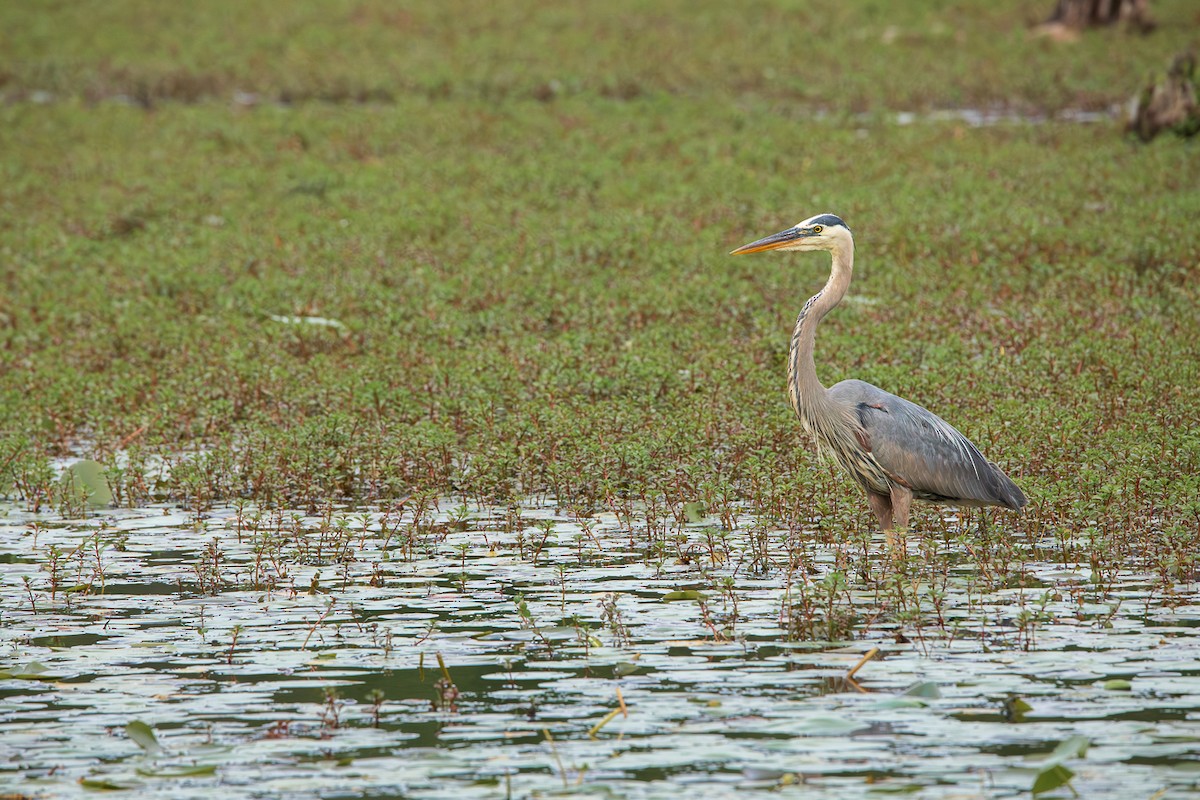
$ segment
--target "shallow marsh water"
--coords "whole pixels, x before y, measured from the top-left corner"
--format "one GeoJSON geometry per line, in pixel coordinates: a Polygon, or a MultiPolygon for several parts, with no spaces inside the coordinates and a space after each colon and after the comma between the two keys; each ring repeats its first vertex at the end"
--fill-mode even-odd
{"type": "MultiPolygon", "coordinates": [[[[642,520],[603,514],[581,521],[552,505],[471,509],[446,505],[413,515],[338,510],[309,516],[217,507],[202,515],[171,508],[103,509],[79,521],[0,508],[0,785],[7,791],[64,798],[116,787],[167,797],[211,796],[216,790],[261,797],[673,797],[686,790],[711,798],[754,795],[869,797],[901,793],[926,798],[1027,797],[1047,754],[1066,739],[1084,737],[1089,749],[1062,761],[1080,795],[1091,798],[1186,797],[1200,789],[1200,600],[1195,583],[1173,584],[1130,570],[1100,581],[1084,566],[1029,560],[1006,582],[987,580],[953,541],[934,542],[944,574],[912,563],[901,577],[876,544],[867,552],[805,544],[744,518],[730,535],[699,519],[652,543],[642,520]],[[126,726],[135,720],[154,728],[154,741],[126,726]],[[876,646],[881,655],[847,675],[876,646]]],[[[1067,786],[1042,796],[1071,796],[1067,786]]]]}

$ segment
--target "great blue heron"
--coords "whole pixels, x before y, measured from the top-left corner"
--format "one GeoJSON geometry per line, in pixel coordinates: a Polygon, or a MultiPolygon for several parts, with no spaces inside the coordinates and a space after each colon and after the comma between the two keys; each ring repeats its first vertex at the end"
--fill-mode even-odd
{"type": "Polygon", "coordinates": [[[869,504],[891,544],[895,541],[894,529],[907,529],[912,499],[963,506],[1001,506],[1018,511],[1028,503],[1024,494],[1004,472],[983,457],[977,447],[955,428],[927,409],[859,380],[843,380],[826,390],[816,375],[813,353],[816,330],[822,318],[843,299],[851,280],[854,255],[853,236],[844,222],[833,214],[819,214],[785,230],[733,250],[732,256],[769,250],[825,250],[832,254],[832,270],[825,287],[804,304],[793,330],[788,363],[788,386],[791,404],[805,429],[842,465],[867,493],[869,504]]]}

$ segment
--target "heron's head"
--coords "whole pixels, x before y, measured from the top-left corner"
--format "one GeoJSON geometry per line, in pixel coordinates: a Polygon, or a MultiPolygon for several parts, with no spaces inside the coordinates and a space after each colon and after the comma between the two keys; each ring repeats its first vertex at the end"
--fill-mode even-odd
{"type": "Polygon", "coordinates": [[[806,251],[819,250],[834,251],[840,249],[852,241],[850,231],[842,219],[832,214],[818,214],[790,228],[742,246],[732,251],[731,256],[771,250],[793,250],[806,251]]]}

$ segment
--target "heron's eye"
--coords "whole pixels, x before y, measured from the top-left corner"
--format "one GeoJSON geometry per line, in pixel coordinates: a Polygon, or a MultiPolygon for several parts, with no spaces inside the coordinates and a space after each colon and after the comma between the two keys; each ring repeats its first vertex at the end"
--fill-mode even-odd
{"type": "Polygon", "coordinates": [[[813,227],[813,233],[818,234],[822,232],[823,228],[821,225],[817,225],[813,227]]]}

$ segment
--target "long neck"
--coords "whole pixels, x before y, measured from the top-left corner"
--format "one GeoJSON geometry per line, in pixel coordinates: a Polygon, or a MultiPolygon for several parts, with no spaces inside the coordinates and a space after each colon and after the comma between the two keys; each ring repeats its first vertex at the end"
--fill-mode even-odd
{"type": "Polygon", "coordinates": [[[800,312],[792,335],[788,366],[788,386],[791,403],[798,416],[807,424],[805,410],[826,402],[825,389],[817,377],[813,356],[816,330],[822,318],[842,300],[850,284],[854,254],[852,242],[846,242],[832,251],[832,266],[831,273],[823,289],[807,301],[800,312]]]}

